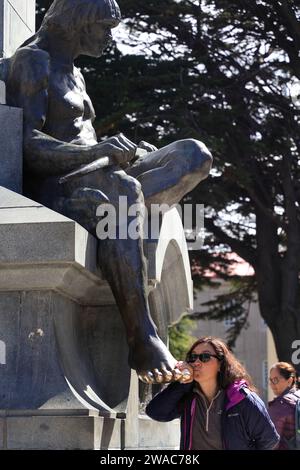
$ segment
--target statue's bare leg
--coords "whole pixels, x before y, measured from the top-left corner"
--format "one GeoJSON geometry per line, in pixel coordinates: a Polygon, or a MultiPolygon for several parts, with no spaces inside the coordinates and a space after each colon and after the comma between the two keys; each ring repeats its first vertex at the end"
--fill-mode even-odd
{"type": "MultiPolygon", "coordinates": [[[[153,374],[153,378],[159,378],[161,373],[166,381],[171,375],[171,371],[175,368],[176,361],[172,356],[165,345],[158,336],[156,327],[151,317],[147,297],[147,271],[146,262],[143,251],[143,240],[142,236],[144,199],[140,184],[133,178],[127,175],[122,171],[116,171],[110,174],[110,180],[114,185],[117,194],[127,197],[128,208],[134,204],[139,204],[142,212],[127,219],[127,225],[137,223],[137,228],[140,232],[137,239],[130,238],[113,240],[108,239],[99,241],[98,255],[100,267],[112,290],[125,325],[129,350],[129,365],[140,374],[144,375],[148,373],[153,374]]],[[[117,226],[117,238],[119,227],[117,226]]]]}
{"type": "MultiPolygon", "coordinates": [[[[98,258],[101,269],[112,290],[126,329],[129,352],[129,365],[144,377],[152,376],[158,381],[162,380],[169,381],[171,376],[170,371],[174,370],[176,362],[163,342],[159,339],[156,328],[151,317],[147,297],[147,272],[143,249],[142,229],[143,225],[143,215],[142,210],[138,218],[134,217],[128,218],[127,225],[134,221],[138,223],[140,233],[137,239],[130,238],[122,239],[117,236],[117,240],[108,239],[99,241],[98,258]]],[[[118,212],[118,196],[126,196],[128,207],[134,204],[140,204],[142,208],[145,202],[141,186],[145,188],[148,204],[164,202],[170,204],[176,203],[188,192],[207,176],[211,163],[211,157],[206,148],[195,141],[181,141],[147,155],[147,162],[140,162],[132,168],[132,172],[137,172],[137,177],[140,181],[130,176],[123,171],[116,168],[103,171],[97,185],[105,193],[118,212]]],[[[87,202],[94,197],[93,190],[86,188],[86,194],[87,202]]],[[[87,204],[90,208],[93,204],[87,204]]]]}
{"type": "Polygon", "coordinates": [[[126,171],[129,175],[133,176],[141,183],[146,207],[150,210],[152,204],[167,204],[171,206],[178,203],[182,198],[199,184],[201,180],[205,179],[208,175],[212,164],[212,157],[206,146],[202,142],[192,139],[185,139],[173,143],[148,154],[144,157],[138,159],[136,163],[126,171]]]}
{"type": "MultiPolygon", "coordinates": [[[[127,218],[126,226],[134,222],[141,231],[136,239],[128,237],[125,239],[119,238],[119,196],[126,196],[128,207],[138,203],[144,209],[144,199],[140,183],[134,178],[128,175],[117,167],[113,167],[102,171],[95,175],[94,187],[81,187],[82,182],[78,181],[79,187],[73,194],[73,198],[67,200],[63,212],[70,217],[75,219],[96,235],[96,226],[101,219],[96,217],[96,208],[103,198],[97,190],[97,186],[107,197],[116,210],[116,220],[110,220],[111,224],[116,224],[117,239],[100,239],[98,245],[98,259],[101,270],[112,290],[125,326],[129,351],[129,365],[147,379],[147,373],[150,380],[165,381],[171,380],[176,361],[158,336],[156,327],[151,317],[147,296],[147,269],[143,249],[142,229],[143,225],[143,210],[136,215],[127,218]]],[[[93,185],[93,174],[90,180],[83,183],[93,185]]]]}

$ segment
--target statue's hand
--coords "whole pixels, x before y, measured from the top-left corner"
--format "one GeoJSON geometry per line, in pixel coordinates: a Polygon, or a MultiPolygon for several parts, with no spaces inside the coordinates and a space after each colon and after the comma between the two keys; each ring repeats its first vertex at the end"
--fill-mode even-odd
{"type": "Polygon", "coordinates": [[[93,147],[97,154],[97,158],[104,156],[113,157],[116,163],[116,164],[123,165],[130,161],[134,158],[137,147],[134,143],[127,138],[121,133],[115,136],[109,138],[93,147]]]}
{"type": "Polygon", "coordinates": [[[143,149],[150,153],[151,152],[156,151],[154,150],[158,150],[157,147],[147,142],[143,141],[141,141],[140,143],[139,141],[138,147],[143,149]]]}

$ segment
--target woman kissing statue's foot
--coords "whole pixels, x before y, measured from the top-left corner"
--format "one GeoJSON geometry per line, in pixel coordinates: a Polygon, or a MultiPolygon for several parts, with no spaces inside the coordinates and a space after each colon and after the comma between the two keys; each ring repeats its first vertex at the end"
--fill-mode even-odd
{"type": "Polygon", "coordinates": [[[129,364],[132,369],[136,370],[141,381],[148,384],[159,383],[165,383],[182,379],[182,372],[176,368],[177,361],[168,350],[166,346],[158,336],[149,335],[147,337],[136,339],[129,345],[129,364]]]}

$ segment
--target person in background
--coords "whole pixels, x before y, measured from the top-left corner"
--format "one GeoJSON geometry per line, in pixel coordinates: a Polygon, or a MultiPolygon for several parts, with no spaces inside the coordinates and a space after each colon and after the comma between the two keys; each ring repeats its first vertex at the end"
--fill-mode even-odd
{"type": "Polygon", "coordinates": [[[269,413],[280,436],[280,442],[278,446],[278,450],[296,449],[296,437],[295,414],[296,403],[300,398],[300,390],[297,390],[295,385],[296,381],[296,370],[290,363],[284,362],[277,362],[271,367],[269,381],[275,397],[269,404],[269,413]]]}
{"type": "Polygon", "coordinates": [[[178,382],[172,383],[152,399],[146,408],[146,413],[153,419],[159,421],[170,421],[176,418],[181,418],[181,437],[180,448],[186,450],[249,450],[256,449],[267,450],[275,448],[279,441],[279,436],[271,420],[264,404],[255,391],[250,377],[242,365],[231,352],[223,340],[210,336],[199,338],[193,345],[186,355],[186,362],[178,362],[177,367],[183,372],[183,376],[178,382]]]}

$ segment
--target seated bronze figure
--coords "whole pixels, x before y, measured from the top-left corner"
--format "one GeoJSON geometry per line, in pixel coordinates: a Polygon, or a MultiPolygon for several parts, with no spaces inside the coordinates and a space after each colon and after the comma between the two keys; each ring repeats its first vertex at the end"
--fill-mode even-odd
{"type": "MultiPolygon", "coordinates": [[[[74,59],[83,54],[99,58],[111,39],[111,30],[119,24],[121,17],[119,6],[114,0],[54,0],[46,15],[38,32],[23,44],[6,63],[7,104],[24,109],[24,194],[72,218],[95,235],[97,222],[96,209],[101,203],[109,201],[118,210],[119,196],[127,196],[128,206],[138,203],[148,208],[153,204],[176,204],[202,180],[208,176],[212,160],[211,154],[202,142],[192,139],[181,140],[159,149],[145,142],[138,145],[147,151],[143,156],[136,157],[137,145],[121,134],[98,143],[93,125],[95,115],[93,106],[87,93],[84,79],[79,69],[74,66],[74,59]],[[112,164],[86,177],[59,185],[59,178],[102,157],[110,157],[112,164]]],[[[105,277],[110,285],[126,328],[129,351],[129,364],[145,382],[166,382],[180,379],[181,375],[176,369],[176,361],[158,336],[156,327],[150,315],[146,292],[147,276],[141,231],[137,238],[98,240],[98,262],[105,277]]],[[[138,225],[143,226],[143,215],[141,210],[138,225]]]]}

